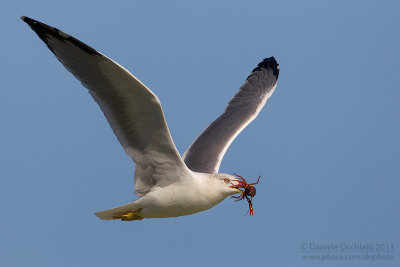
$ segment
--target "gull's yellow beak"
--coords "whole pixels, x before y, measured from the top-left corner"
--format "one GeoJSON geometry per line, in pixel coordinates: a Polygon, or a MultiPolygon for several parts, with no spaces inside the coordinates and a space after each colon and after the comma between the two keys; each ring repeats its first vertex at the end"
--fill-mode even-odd
{"type": "Polygon", "coordinates": [[[243,193],[244,191],[238,188],[234,188],[236,189],[238,193],[243,193]]]}
{"type": "Polygon", "coordinates": [[[239,193],[244,193],[244,191],[236,187],[232,187],[234,186],[230,187],[234,189],[239,193]]]}

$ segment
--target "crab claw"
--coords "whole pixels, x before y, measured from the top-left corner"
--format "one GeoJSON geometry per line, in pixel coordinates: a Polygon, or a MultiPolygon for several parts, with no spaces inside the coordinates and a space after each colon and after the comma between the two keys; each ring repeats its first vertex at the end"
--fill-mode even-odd
{"type": "Polygon", "coordinates": [[[253,214],[252,199],[251,199],[246,196],[247,202],[248,200],[249,208],[249,213],[251,217],[253,214]]]}

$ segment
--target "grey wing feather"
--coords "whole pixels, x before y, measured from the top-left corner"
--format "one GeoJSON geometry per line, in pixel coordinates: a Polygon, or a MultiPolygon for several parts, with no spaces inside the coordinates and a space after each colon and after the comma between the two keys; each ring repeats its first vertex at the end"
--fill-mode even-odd
{"type": "Polygon", "coordinates": [[[252,121],[253,121],[265,104],[267,100],[274,92],[279,74],[279,65],[273,57],[265,59],[261,62],[257,66],[248,77],[235,96],[231,99],[222,115],[210,124],[191,145],[186,151],[183,156],[186,165],[193,171],[214,173],[218,172],[221,161],[225,153],[229,146],[239,133],[252,121]]]}
{"type": "Polygon", "coordinates": [[[113,131],[127,154],[136,162],[135,179],[135,193],[140,196],[146,194],[154,185],[163,186],[171,183],[173,175],[166,175],[167,172],[171,174],[171,170],[188,170],[176,149],[167,126],[159,100],[150,90],[124,68],[118,64],[77,39],[55,28],[27,17],[21,17],[37,34],[65,67],[88,89],[91,95],[101,108],[113,131]]]}

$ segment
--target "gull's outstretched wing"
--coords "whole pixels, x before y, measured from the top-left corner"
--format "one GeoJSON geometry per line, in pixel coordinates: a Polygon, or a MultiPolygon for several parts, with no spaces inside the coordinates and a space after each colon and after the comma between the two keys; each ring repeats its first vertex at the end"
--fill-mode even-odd
{"type": "Polygon", "coordinates": [[[273,57],[265,59],[261,62],[257,66],[248,77],[235,96],[231,99],[222,115],[212,122],[191,145],[186,151],[183,156],[185,163],[192,171],[212,173],[218,172],[221,161],[225,153],[229,146],[236,137],[258,114],[274,91],[276,86],[279,73],[279,65],[273,57]]]}
{"type": "Polygon", "coordinates": [[[167,126],[159,100],[147,87],[120,65],[73,37],[57,29],[27,17],[20,18],[31,27],[65,67],[86,87],[103,112],[111,127],[126,153],[136,162],[135,177],[135,193],[140,196],[145,195],[154,185],[163,186],[167,185],[183,176],[181,172],[189,172],[178,152],[174,144],[167,126]]]}

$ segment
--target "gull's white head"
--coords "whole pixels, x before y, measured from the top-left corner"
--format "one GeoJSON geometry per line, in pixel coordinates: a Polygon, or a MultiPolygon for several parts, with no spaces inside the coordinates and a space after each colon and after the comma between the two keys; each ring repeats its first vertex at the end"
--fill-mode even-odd
{"type": "Polygon", "coordinates": [[[240,182],[237,178],[237,177],[227,174],[223,173],[217,173],[212,175],[210,181],[214,190],[225,195],[225,197],[239,193],[244,193],[242,192],[244,191],[237,187],[240,186],[240,182]]]}

